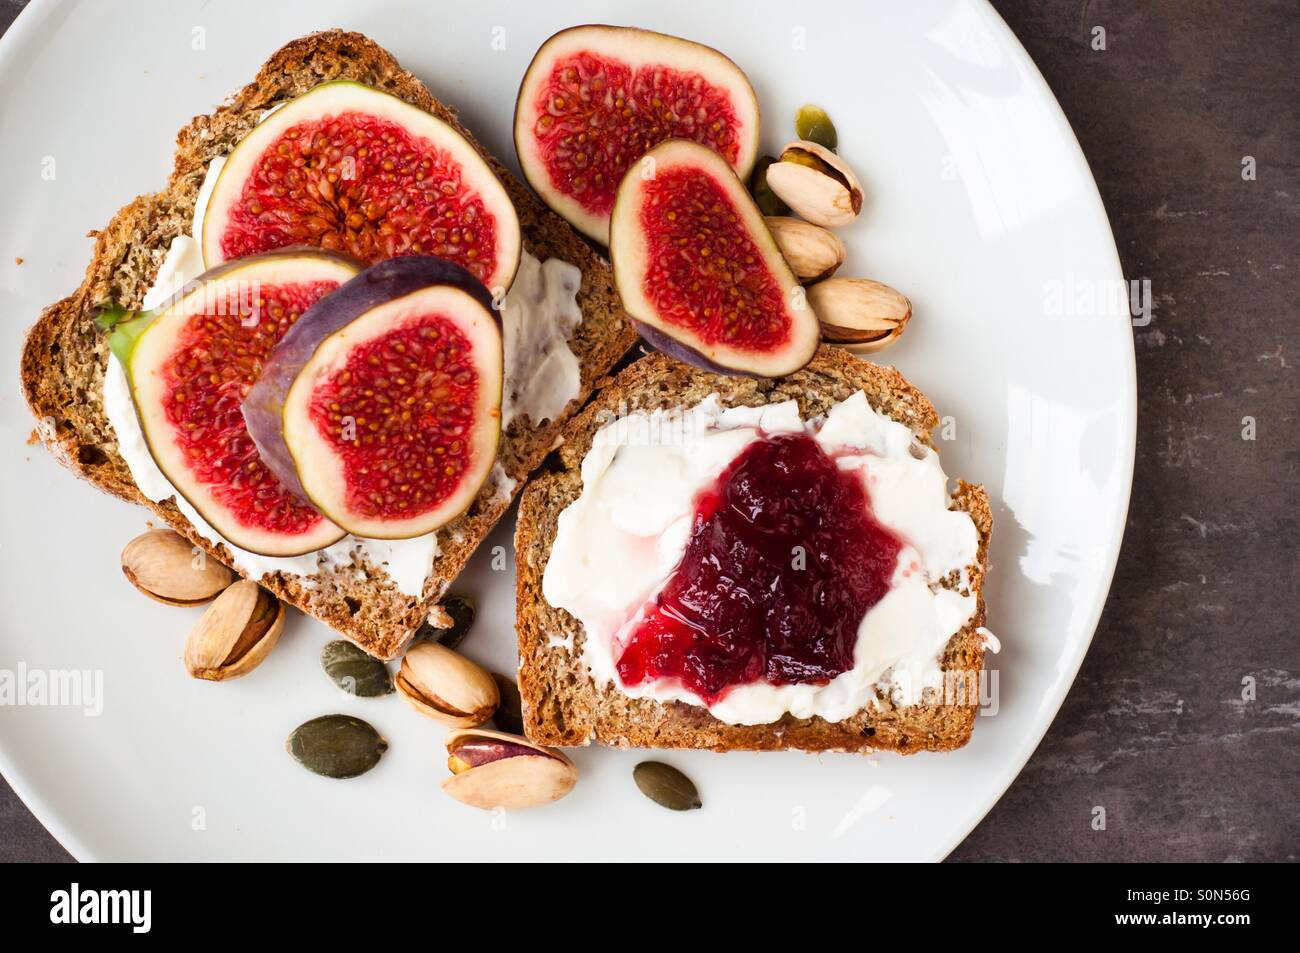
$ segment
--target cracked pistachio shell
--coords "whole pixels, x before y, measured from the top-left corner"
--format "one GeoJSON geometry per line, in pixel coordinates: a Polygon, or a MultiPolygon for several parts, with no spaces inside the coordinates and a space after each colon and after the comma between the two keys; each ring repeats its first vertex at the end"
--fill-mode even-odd
{"type": "Polygon", "coordinates": [[[783,256],[800,282],[811,283],[830,277],[843,263],[847,253],[845,245],[838,236],[824,228],[796,218],[784,216],[770,216],[765,218],[765,222],[783,256]]]}
{"type": "Polygon", "coordinates": [[[490,673],[467,658],[437,642],[422,642],[412,646],[406,653],[395,681],[398,693],[417,711],[429,718],[459,727],[470,727],[483,724],[492,717],[500,701],[498,686],[490,673]]]}
{"type": "Polygon", "coordinates": [[[911,318],[912,308],[910,300],[889,286],[869,279],[831,278],[811,286],[807,294],[809,304],[817,315],[821,324],[823,340],[859,354],[877,351],[891,344],[901,336],[911,318]]]}
{"type": "Polygon", "coordinates": [[[285,605],[251,580],[240,580],[229,587],[209,606],[190,633],[185,646],[184,659],[187,670],[192,677],[205,680],[222,681],[244,676],[262,662],[277,642],[284,625],[285,605]]]}
{"type": "Polygon", "coordinates": [[[452,731],[447,735],[448,764],[453,774],[442,782],[443,790],[457,800],[475,808],[517,810],[553,802],[566,796],[577,783],[577,769],[568,758],[556,750],[533,744],[526,737],[480,728],[452,731]]]}
{"type": "Polygon", "coordinates": [[[186,606],[200,605],[211,601],[231,584],[235,576],[228,568],[195,547],[188,540],[169,529],[153,529],[131,540],[124,548],[121,555],[122,570],[130,582],[150,598],[169,605],[186,606]]]}
{"type": "Polygon", "coordinates": [[[814,224],[829,228],[843,226],[854,220],[861,210],[864,198],[860,183],[850,167],[836,154],[815,142],[800,140],[787,145],[776,163],[768,168],[766,178],[768,187],[798,215],[814,224]]]}

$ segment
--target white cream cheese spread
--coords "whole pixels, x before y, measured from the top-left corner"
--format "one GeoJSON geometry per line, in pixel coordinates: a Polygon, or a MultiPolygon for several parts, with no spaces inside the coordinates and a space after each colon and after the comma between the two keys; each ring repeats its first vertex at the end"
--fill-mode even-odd
{"type": "Polygon", "coordinates": [[[583,318],[577,302],[582,276],[578,268],[559,259],[549,259],[544,263],[524,251],[513,283],[504,300],[501,313],[504,336],[505,358],[502,413],[502,427],[508,426],[513,419],[526,417],[534,426],[558,418],[569,402],[579,396],[581,387],[581,368],[568,343],[583,318]]]}
{"type": "Polygon", "coordinates": [[[875,702],[877,690],[888,691],[899,705],[916,704],[925,689],[942,687],[941,657],[948,640],[970,620],[976,608],[975,597],[940,587],[937,582],[953,572],[964,573],[977,559],[978,535],[968,514],[950,508],[947,481],[935,452],[915,441],[909,428],[875,411],[860,391],[833,407],[825,417],[803,422],[794,401],[757,408],[724,408],[715,393],[690,409],[630,414],[599,429],[581,467],[583,493],[562,512],[543,579],[543,597],[581,620],[585,630],[584,661],[597,684],[612,684],[631,697],[681,701],[708,708],[715,717],[730,724],[767,724],[786,714],[840,721],[875,702]],[[814,438],[840,469],[860,474],[875,518],[902,542],[888,593],[866,612],[859,625],[852,667],[824,684],[772,684],[761,682],[733,686],[710,706],[675,679],[660,678],[637,686],[622,684],[613,651],[636,626],[681,561],[688,542],[697,498],[749,444],[766,437],[803,432],[814,438]]]}

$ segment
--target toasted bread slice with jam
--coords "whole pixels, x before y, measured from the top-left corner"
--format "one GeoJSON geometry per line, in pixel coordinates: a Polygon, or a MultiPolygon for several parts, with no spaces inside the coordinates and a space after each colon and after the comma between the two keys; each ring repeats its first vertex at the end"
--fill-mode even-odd
{"type": "MultiPolygon", "coordinates": [[[[567,746],[597,742],[613,746],[743,750],[944,751],[966,744],[976,716],[978,696],[974,691],[952,703],[895,706],[882,692],[877,703],[840,722],[786,715],[771,725],[731,725],[718,720],[703,706],[630,697],[612,684],[596,685],[583,662],[585,630],[571,614],[548,604],[543,594],[543,576],[556,534],[558,517],[584,490],[580,468],[598,429],[613,419],[631,413],[693,406],[715,392],[724,406],[760,406],[795,399],[804,420],[817,416],[861,390],[873,409],[911,429],[917,441],[931,447],[930,432],[940,421],[929,401],[892,368],[861,361],[841,350],[823,346],[809,366],[787,377],[771,380],[716,375],[691,368],[655,353],[641,359],[603,385],[589,405],[566,428],[557,471],[538,476],[522,494],[516,533],[517,629],[521,665],[519,675],[526,733],[536,743],[567,746]]],[[[942,656],[943,674],[961,673],[964,686],[982,670],[985,647],[980,631],[985,613],[982,591],[992,520],[985,488],[959,481],[948,508],[968,512],[978,535],[977,557],[961,581],[946,578],[942,584],[950,589],[964,586],[975,598],[975,612],[965,626],[950,637],[942,656]]]]}

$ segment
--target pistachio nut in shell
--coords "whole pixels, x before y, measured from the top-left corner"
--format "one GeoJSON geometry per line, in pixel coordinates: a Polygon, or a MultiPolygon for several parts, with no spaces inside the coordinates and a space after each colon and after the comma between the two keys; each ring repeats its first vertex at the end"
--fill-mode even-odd
{"type": "Polygon", "coordinates": [[[285,605],[251,580],[240,580],[229,587],[208,607],[191,632],[185,645],[184,660],[189,675],[199,679],[219,681],[240,677],[255,669],[267,656],[278,640],[284,624],[285,605]]]}
{"type": "Polygon", "coordinates": [[[800,219],[786,216],[770,216],[765,218],[765,222],[783,256],[796,276],[802,283],[812,283],[828,278],[842,265],[846,257],[846,247],[840,238],[828,230],[800,219]]]}
{"type": "Polygon", "coordinates": [[[821,322],[823,340],[857,353],[869,353],[887,346],[899,338],[912,316],[911,300],[889,286],[875,280],[837,277],[816,284],[807,289],[808,302],[821,322]]]}
{"type": "Polygon", "coordinates": [[[422,642],[412,646],[406,653],[395,680],[397,691],[414,709],[427,717],[458,727],[471,727],[483,724],[492,717],[500,701],[499,690],[491,674],[467,658],[437,642],[422,642]]]}
{"type": "Polygon", "coordinates": [[[186,606],[200,605],[209,602],[230,585],[235,576],[231,570],[196,547],[188,540],[170,529],[153,529],[131,540],[124,548],[121,555],[122,570],[130,582],[150,598],[169,605],[186,606]]]}
{"type": "Polygon", "coordinates": [[[858,356],[862,356],[875,353],[895,343],[901,335],[901,328],[897,328],[892,331],[886,333],[879,337],[869,340],[855,343],[841,342],[836,342],[832,345],[858,356]]]}
{"type": "Polygon", "coordinates": [[[524,737],[480,728],[454,730],[447,735],[448,765],[453,774],[442,782],[442,789],[462,803],[485,810],[499,808],[514,810],[541,805],[561,799],[571,791],[577,782],[577,768],[559,751],[534,744],[524,737]]]}
{"type": "Polygon", "coordinates": [[[811,223],[829,228],[847,224],[856,218],[863,205],[863,190],[851,168],[837,154],[814,142],[801,140],[789,144],[784,148],[778,161],[767,169],[766,180],[768,187],[797,214],[811,223]]]}

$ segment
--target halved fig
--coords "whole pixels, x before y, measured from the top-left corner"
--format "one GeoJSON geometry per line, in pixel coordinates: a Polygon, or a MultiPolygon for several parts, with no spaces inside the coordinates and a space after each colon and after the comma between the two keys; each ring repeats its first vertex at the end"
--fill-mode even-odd
{"type": "Polygon", "coordinates": [[[210,270],[153,312],[133,313],[110,307],[97,319],[127,374],[134,403],[150,453],[173,486],[223,538],[244,550],[270,556],[298,555],[323,548],[342,538],[346,533],[282,483],[264,463],[245,426],[240,406],[275,346],[311,306],[357,274],[363,266],[347,257],[317,249],[294,249],[238,259],[210,270]]]}
{"type": "Polygon", "coordinates": [[[344,251],[367,263],[401,255],[430,254],[458,263],[491,289],[508,289],[520,259],[520,229],[515,209],[499,179],[473,146],[446,122],[385,92],[351,81],[332,81],[317,86],[266,116],[232,151],[218,177],[203,221],[201,240],[205,264],[209,267],[228,259],[285,246],[303,244],[344,251]]]}
{"type": "Polygon", "coordinates": [[[310,500],[334,522],[358,536],[385,539],[410,538],[432,532],[466,510],[492,469],[499,439],[503,368],[502,339],[489,294],[475,276],[454,263],[424,255],[386,260],[367,269],[307,311],[276,348],[243,407],[244,416],[264,459],[284,482],[310,500]]]}
{"type": "Polygon", "coordinates": [[[671,140],[649,151],[647,167],[631,169],[621,183],[611,220],[610,249],[616,284],[625,309],[646,341],[675,358],[715,372],[770,377],[791,373],[809,363],[818,345],[819,322],[744,185],[724,160],[707,148],[686,140],[671,140]]]}
{"type": "Polygon", "coordinates": [[[757,100],[747,77],[733,61],[712,48],[680,38],[629,27],[586,25],[563,30],[546,41],[535,55],[521,83],[515,111],[515,143],[523,174],[546,203],[585,235],[608,245],[609,220],[618,186],[629,169],[652,147],[670,138],[691,139],[720,153],[741,177],[747,177],[757,155],[760,123],[757,100]]]}

